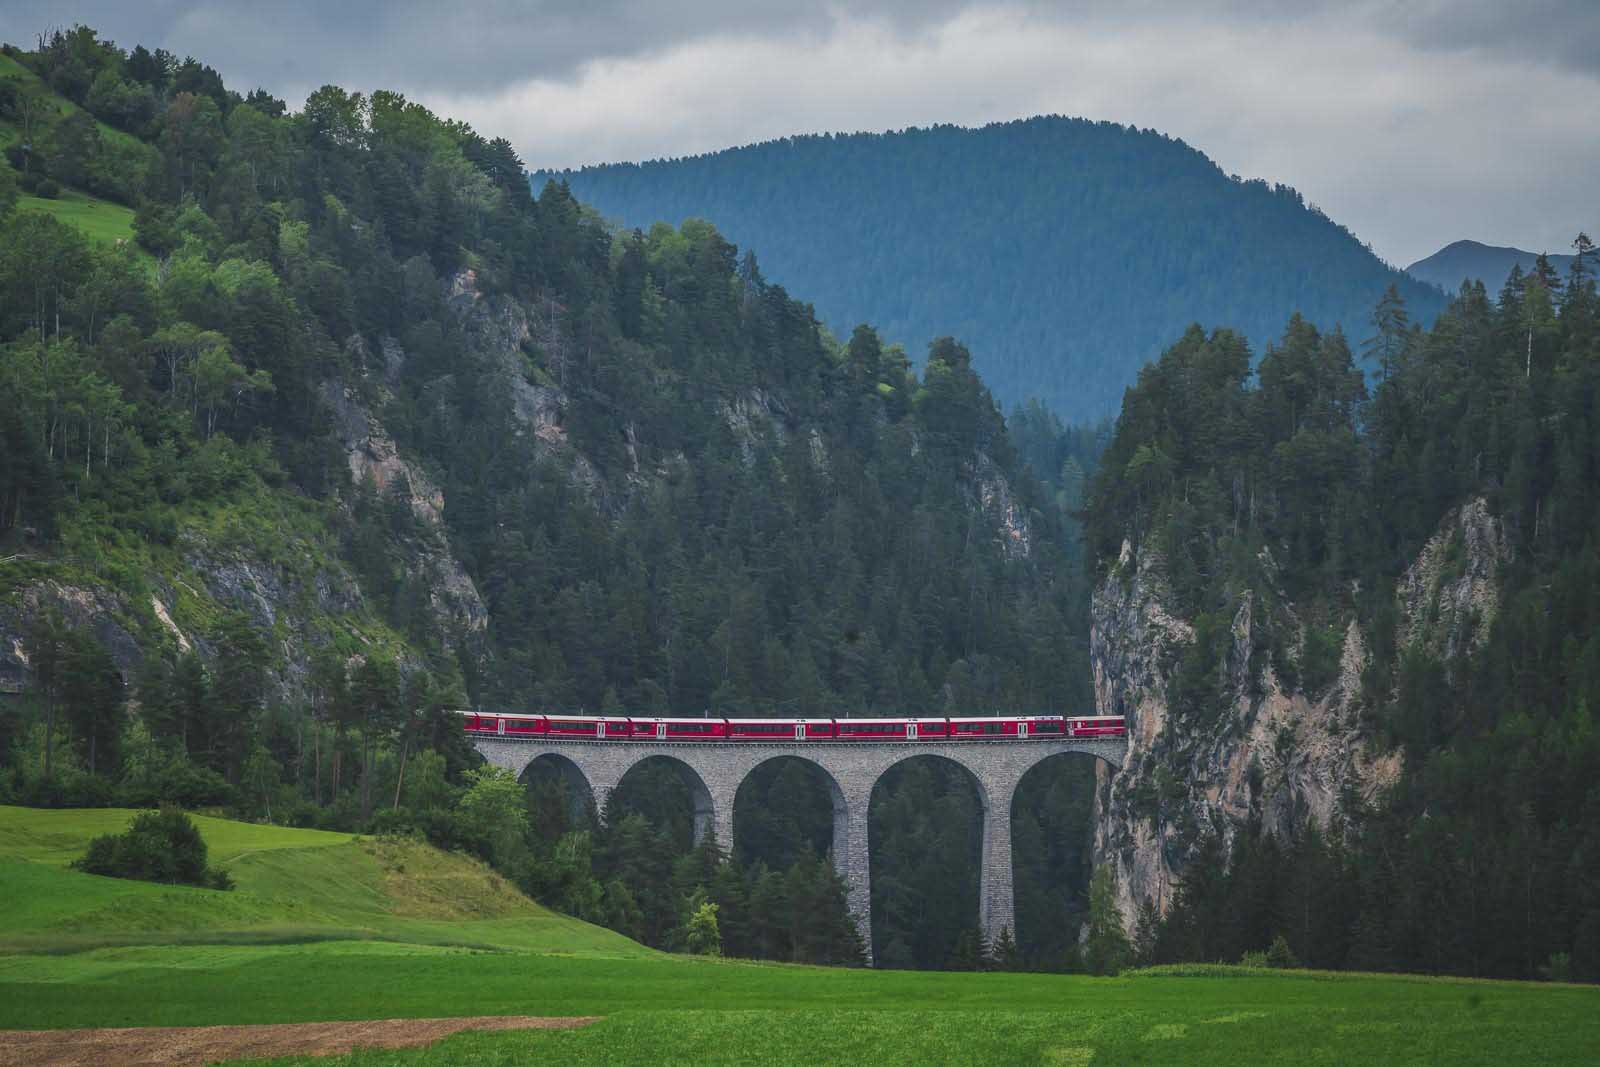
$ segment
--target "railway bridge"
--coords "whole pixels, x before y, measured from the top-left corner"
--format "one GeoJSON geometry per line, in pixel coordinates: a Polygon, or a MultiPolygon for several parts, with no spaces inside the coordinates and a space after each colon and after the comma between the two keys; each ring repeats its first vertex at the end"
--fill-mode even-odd
{"type": "Polygon", "coordinates": [[[488,762],[520,776],[538,760],[559,772],[574,795],[588,799],[602,812],[610,794],[633,767],[650,758],[664,758],[675,765],[693,796],[696,840],[712,832],[723,847],[732,850],[734,801],[739,786],[756,767],[778,757],[795,757],[819,768],[831,795],[833,814],[832,862],[847,888],[848,901],[872,960],[868,811],[873,789],[883,774],[899,762],[920,756],[944,757],[965,769],[975,784],[983,819],[978,926],[993,944],[1003,928],[1015,933],[1010,814],[1014,793],[1023,776],[1041,761],[1061,753],[1082,752],[1120,768],[1126,752],[1125,737],[1110,737],[979,741],[793,742],[720,740],[715,743],[599,739],[473,737],[473,744],[488,762]]]}

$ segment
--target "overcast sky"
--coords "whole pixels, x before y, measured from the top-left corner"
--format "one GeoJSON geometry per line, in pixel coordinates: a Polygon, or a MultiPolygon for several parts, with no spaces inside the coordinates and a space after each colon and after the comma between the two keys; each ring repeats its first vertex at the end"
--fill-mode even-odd
{"type": "Polygon", "coordinates": [[[127,48],[138,42],[207,61],[241,92],[260,85],[298,105],[319,84],[395,89],[490,136],[507,136],[533,168],[691,154],[800,132],[881,130],[948,121],[968,126],[1047,112],[1117,121],[1182,137],[1231,173],[1289,183],[1400,266],[1460,237],[1564,253],[1577,229],[1600,230],[1600,0],[1288,0],[1205,0],[1059,4],[889,0],[853,4],[750,0],[553,0],[517,3],[510,0],[0,0],[0,39],[30,46],[40,30],[84,21],[127,48]]]}

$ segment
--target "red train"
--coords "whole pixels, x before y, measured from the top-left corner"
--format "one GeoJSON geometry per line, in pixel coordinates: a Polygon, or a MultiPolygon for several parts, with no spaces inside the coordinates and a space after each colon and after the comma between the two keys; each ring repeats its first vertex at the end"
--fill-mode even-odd
{"type": "Polygon", "coordinates": [[[613,717],[580,715],[498,714],[460,711],[468,735],[523,739],[602,741],[610,740],[692,742],[835,742],[1051,740],[1125,736],[1126,726],[1122,716],[929,717],[881,719],[793,719],[613,717]]]}

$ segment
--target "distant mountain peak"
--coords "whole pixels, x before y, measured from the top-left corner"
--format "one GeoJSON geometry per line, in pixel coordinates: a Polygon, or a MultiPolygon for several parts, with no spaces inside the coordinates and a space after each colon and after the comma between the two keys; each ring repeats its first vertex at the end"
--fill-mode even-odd
{"type": "MultiPolygon", "coordinates": [[[[1433,254],[1408,266],[1405,271],[1416,279],[1438,287],[1449,293],[1455,292],[1465,280],[1481,280],[1490,291],[1498,289],[1516,265],[1526,274],[1537,260],[1539,253],[1508,246],[1495,246],[1468,239],[1453,241],[1433,254]]],[[[1556,270],[1563,274],[1569,269],[1574,256],[1547,253],[1547,259],[1556,270]]]]}

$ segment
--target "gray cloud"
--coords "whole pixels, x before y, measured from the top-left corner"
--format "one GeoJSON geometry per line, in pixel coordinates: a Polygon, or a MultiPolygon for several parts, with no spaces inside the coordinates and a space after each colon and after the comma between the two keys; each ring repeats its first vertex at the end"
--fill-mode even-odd
{"type": "MultiPolygon", "coordinates": [[[[819,0],[782,1],[703,0],[685,5],[646,0],[503,0],[451,4],[428,0],[210,0],[132,4],[122,0],[11,0],[0,17],[0,32],[6,40],[31,42],[40,29],[84,23],[128,48],[139,43],[201,58],[247,88],[260,85],[298,101],[306,91],[332,80],[355,87],[427,90],[482,91],[519,78],[567,78],[587,61],[645,54],[711,34],[762,35],[812,35],[826,31],[835,19],[834,6],[819,0]]],[[[909,2],[864,5],[909,32],[937,23],[962,4],[953,0],[909,2]]]]}
{"type": "Polygon", "coordinates": [[[493,135],[508,135],[534,167],[694,153],[798,132],[895,128],[939,122],[975,124],[1053,111],[1168,131],[1205,151],[1227,171],[1291,183],[1393,261],[1404,264],[1460,237],[1560,251],[1579,226],[1600,229],[1593,189],[1600,174],[1600,4],[1590,0],[1352,0],[1191,0],[1180,4],[1130,0],[1077,3],[880,0],[868,3],[609,0],[438,4],[412,0],[190,0],[4,0],[0,39],[29,44],[39,30],[84,21],[125,46],[140,43],[196,56],[218,68],[234,88],[265,87],[296,104],[321,83],[397,90],[493,135]]]}
{"type": "MultiPolygon", "coordinates": [[[[984,5],[965,0],[742,0],[698,0],[689,4],[642,0],[490,0],[453,4],[422,0],[150,0],[10,0],[0,15],[0,36],[26,42],[48,27],[85,23],[129,47],[137,43],[201,57],[247,87],[263,86],[296,99],[329,79],[367,88],[480,91],[517,79],[567,79],[588,61],[644,55],[710,35],[813,38],[849,19],[877,20],[907,38],[935,30],[962,9],[984,5]]],[[[1160,24],[1282,26],[1330,17],[1351,31],[1367,27],[1426,49],[1452,49],[1516,55],[1533,62],[1600,72],[1600,5],[1590,0],[1228,0],[1090,0],[1078,3],[1020,0],[1001,5],[1048,24],[1106,27],[1160,24]]]]}

